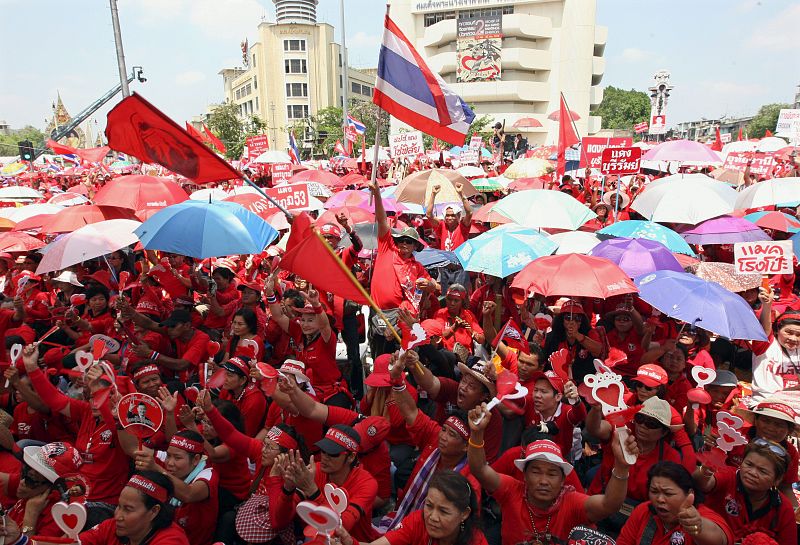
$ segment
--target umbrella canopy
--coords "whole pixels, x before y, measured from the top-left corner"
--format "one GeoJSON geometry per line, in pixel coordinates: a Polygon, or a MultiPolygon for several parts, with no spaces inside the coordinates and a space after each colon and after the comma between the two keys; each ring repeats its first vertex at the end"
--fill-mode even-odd
{"type": "Polygon", "coordinates": [[[737,194],[735,190],[726,184],[701,175],[696,175],[664,182],[660,181],[649,184],[631,204],[631,208],[655,222],[668,222],[695,225],[705,220],[730,213],[734,210],[737,194]]]}
{"type": "Polygon", "coordinates": [[[464,165],[455,170],[457,172],[466,178],[477,177],[481,177],[481,178],[486,176],[486,172],[482,169],[476,166],[472,165],[464,165]]]}
{"type": "Polygon", "coordinates": [[[168,251],[202,259],[237,254],[258,254],[278,236],[277,231],[257,215],[234,203],[228,202],[203,202],[189,200],[160,210],[137,229],[136,233],[145,248],[168,251]]]}
{"type": "Polygon", "coordinates": [[[329,171],[317,170],[306,170],[293,175],[288,181],[289,183],[316,182],[331,188],[347,187],[348,183],[344,181],[340,177],[329,171]]]}
{"type": "Polygon", "coordinates": [[[32,204],[16,208],[0,208],[0,217],[4,217],[18,223],[33,216],[44,214],[54,214],[64,209],[64,207],[51,204],[32,204]]]}
{"type": "Polygon", "coordinates": [[[480,178],[471,180],[473,187],[477,190],[483,192],[492,192],[500,190],[504,187],[498,180],[497,178],[480,178]]]}
{"type": "Polygon", "coordinates": [[[206,202],[211,201],[221,201],[225,199],[229,196],[228,193],[221,188],[217,187],[213,188],[206,188],[198,190],[189,195],[189,199],[196,201],[202,201],[206,202]]]}
{"type": "Polygon", "coordinates": [[[725,289],[719,284],[705,280],[691,274],[671,271],[659,271],[637,278],[635,282],[639,289],[640,298],[666,315],[730,339],[755,340],[767,341],[767,339],[762,326],[749,305],[743,298],[725,289]]]}
{"type": "Polygon", "coordinates": [[[361,223],[370,223],[375,221],[374,214],[362,208],[347,206],[330,209],[324,212],[316,221],[316,225],[320,226],[329,223],[339,225],[336,216],[343,213],[347,218],[351,226],[361,223]]]}
{"type": "Polygon", "coordinates": [[[226,191],[227,198],[230,197],[250,194],[251,195],[257,195],[260,197],[262,196],[260,192],[255,188],[251,186],[247,185],[238,186],[226,191]]]}
{"type": "Polygon", "coordinates": [[[47,200],[47,203],[66,207],[79,205],[88,203],[89,199],[83,195],[69,192],[65,192],[53,196],[47,200]]]}
{"type": "Polygon", "coordinates": [[[511,219],[493,210],[495,206],[499,201],[493,201],[480,207],[474,212],[472,217],[473,221],[479,222],[500,223],[498,224],[512,223],[511,219]]]}
{"type": "Polygon", "coordinates": [[[642,157],[643,160],[654,161],[670,161],[704,163],[722,163],[721,157],[704,144],[689,140],[671,140],[658,145],[645,153],[642,157]]]}
{"type": "Polygon", "coordinates": [[[14,229],[16,225],[16,223],[12,221],[5,218],[0,218],[0,231],[4,232],[7,231],[14,229]]]}
{"type": "Polygon", "coordinates": [[[18,252],[25,252],[41,248],[46,245],[44,242],[23,232],[9,231],[0,233],[0,252],[7,252],[11,253],[18,252]]]}
{"type": "Polygon", "coordinates": [[[271,164],[278,163],[292,163],[291,158],[286,152],[278,150],[267,150],[251,162],[256,163],[271,164]]]}
{"type": "Polygon", "coordinates": [[[59,238],[48,246],[35,273],[40,274],[61,270],[84,261],[106,255],[132,244],[136,244],[139,240],[134,231],[142,224],[138,221],[127,219],[112,219],[84,226],[59,238]]]}
{"type": "Polygon", "coordinates": [[[731,216],[723,216],[707,220],[691,228],[680,229],[679,232],[686,241],[692,244],[730,244],[738,242],[748,242],[772,240],[765,232],[753,223],[742,218],[731,216]]]}
{"type": "Polygon", "coordinates": [[[767,180],[754,184],[738,194],[735,203],[736,209],[750,209],[786,203],[793,203],[800,202],[800,177],[787,177],[767,180]]]}
{"type": "MultiPolygon", "coordinates": [[[[548,115],[548,119],[555,121],[560,121],[560,109],[552,112],[548,115]]],[[[569,116],[574,122],[581,119],[579,115],[575,112],[571,110],[568,110],[569,116]]]]}
{"type": "Polygon", "coordinates": [[[655,241],[644,239],[614,238],[602,242],[593,248],[588,255],[605,258],[616,264],[632,278],[659,270],[672,270],[678,272],[683,272],[683,268],[667,247],[660,243],[655,241]]]}
{"type": "Polygon", "coordinates": [[[546,177],[539,177],[535,178],[517,178],[507,185],[508,189],[516,191],[522,191],[532,189],[548,189],[552,180],[546,177]]]}
{"type": "Polygon", "coordinates": [[[441,185],[441,190],[436,196],[435,203],[448,202],[460,202],[455,190],[455,183],[461,183],[463,187],[463,196],[469,197],[479,193],[464,176],[453,170],[447,169],[431,169],[414,173],[404,178],[398,186],[394,194],[395,199],[399,202],[409,202],[425,206],[427,197],[434,185],[441,185]]]}
{"type": "Polygon", "coordinates": [[[595,233],[581,231],[569,231],[550,235],[550,239],[558,245],[555,255],[562,255],[571,253],[580,254],[587,254],[602,241],[595,233]]]}
{"type": "Polygon", "coordinates": [[[654,240],[666,246],[670,251],[691,256],[695,255],[687,243],[678,233],[673,230],[651,221],[631,220],[624,221],[615,223],[604,228],[597,232],[598,235],[602,235],[619,237],[654,240]]]}
{"type": "Polygon", "coordinates": [[[49,216],[42,224],[40,231],[47,234],[72,232],[86,225],[92,224],[113,219],[120,219],[137,220],[134,211],[130,209],[111,206],[101,206],[90,204],[85,204],[67,208],[55,214],[49,216]]]}
{"type": "Polygon", "coordinates": [[[500,200],[493,210],[498,213],[506,216],[519,225],[531,228],[556,228],[570,230],[574,230],[596,216],[594,212],[571,196],[559,191],[543,190],[525,190],[509,195],[500,200]]]}
{"type": "Polygon", "coordinates": [[[716,180],[731,184],[736,187],[738,187],[744,184],[744,172],[733,170],[720,167],[720,168],[715,169],[709,174],[716,180]]]}
{"type": "MultiPolygon", "coordinates": [[[[265,198],[259,194],[247,193],[237,195],[228,197],[222,202],[231,202],[240,205],[246,209],[272,224],[269,220],[279,209],[276,207],[265,198]]],[[[282,212],[279,216],[285,216],[282,212]]]]}
{"type": "Polygon", "coordinates": [[[115,206],[139,211],[145,209],[158,209],[185,201],[189,196],[180,185],[168,178],[140,175],[118,177],[110,181],[99,190],[93,200],[94,204],[106,206],[115,206]]]}
{"type": "Polygon", "coordinates": [[[737,293],[761,287],[762,276],[758,274],[737,274],[734,264],[719,262],[699,262],[688,267],[688,271],[700,278],[709,281],[718,283],[726,289],[732,292],[737,293]]]}
{"type": "Polygon", "coordinates": [[[39,199],[43,197],[42,193],[30,187],[24,186],[9,186],[0,188],[0,200],[32,200],[39,199]]]}
{"type": "MultiPolygon", "coordinates": [[[[543,126],[541,122],[537,119],[532,117],[524,117],[526,118],[521,118],[514,122],[511,128],[520,128],[518,129],[527,128],[537,128],[543,126]]],[[[553,112],[558,114],[561,112],[553,112]]]]}
{"type": "Polygon", "coordinates": [[[772,136],[763,138],[757,142],[756,147],[756,151],[763,152],[772,152],[777,151],[785,147],[787,144],[786,140],[779,137],[772,136]]]}
{"type": "Polygon", "coordinates": [[[360,207],[363,205],[368,205],[370,198],[369,193],[356,190],[344,190],[335,194],[325,202],[325,208],[331,209],[345,206],[360,207]]]}
{"type": "Polygon", "coordinates": [[[743,219],[747,220],[764,229],[770,229],[787,233],[795,233],[800,232],[800,221],[795,217],[785,213],[774,211],[761,211],[745,215],[743,219]]]}
{"type": "Polygon", "coordinates": [[[508,179],[529,178],[536,178],[551,173],[554,169],[553,165],[549,160],[533,157],[516,159],[502,174],[508,179]]]}
{"type": "MultiPolygon", "coordinates": [[[[33,231],[37,232],[40,231],[45,222],[53,215],[51,214],[40,214],[25,219],[14,225],[14,227],[10,230],[17,231],[33,231]]],[[[1,219],[4,221],[11,221],[4,218],[1,219]]]]}
{"type": "Polygon", "coordinates": [[[466,271],[485,273],[496,277],[503,278],[517,272],[533,260],[553,253],[558,246],[545,235],[532,229],[526,228],[511,224],[499,226],[476,237],[466,241],[454,251],[466,271]]]}
{"type": "Polygon", "coordinates": [[[541,257],[524,267],[513,280],[511,287],[521,290],[528,294],[532,292],[548,296],[588,297],[604,299],[618,295],[637,292],[638,290],[626,273],[615,264],[604,258],[574,254],[566,254],[541,257]]]}
{"type": "Polygon", "coordinates": [[[460,265],[460,263],[454,252],[450,252],[433,248],[426,248],[421,251],[413,253],[415,258],[422,266],[427,268],[448,266],[449,264],[460,265]]]}

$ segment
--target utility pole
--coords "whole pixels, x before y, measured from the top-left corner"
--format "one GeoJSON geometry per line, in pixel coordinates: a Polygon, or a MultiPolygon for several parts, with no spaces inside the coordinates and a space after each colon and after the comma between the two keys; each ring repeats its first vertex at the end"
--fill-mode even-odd
{"type": "Polygon", "coordinates": [[[349,90],[348,67],[348,63],[346,43],[346,30],[345,19],[344,0],[340,0],[340,11],[342,42],[342,58],[343,62],[342,71],[343,93],[342,95],[343,99],[343,114],[342,125],[343,135],[346,139],[346,132],[348,125],[348,94],[349,90]]]}
{"type": "Polygon", "coordinates": [[[128,82],[128,78],[123,49],[121,33],[118,14],[117,0],[109,0],[111,13],[118,67],[123,98],[129,96],[130,92],[128,82]]]}

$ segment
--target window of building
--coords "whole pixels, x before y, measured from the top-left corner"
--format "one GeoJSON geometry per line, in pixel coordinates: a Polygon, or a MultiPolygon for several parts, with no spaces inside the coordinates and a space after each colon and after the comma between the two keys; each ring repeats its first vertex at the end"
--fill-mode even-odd
{"type": "Polygon", "coordinates": [[[290,74],[307,74],[307,61],[304,59],[285,59],[285,73],[290,74]]]}
{"type": "Polygon", "coordinates": [[[255,111],[260,111],[259,102],[259,98],[260,97],[256,96],[255,101],[255,111]]]}
{"type": "Polygon", "coordinates": [[[351,82],[351,92],[357,94],[370,97],[372,96],[372,88],[367,85],[363,85],[356,82],[351,82]]]}
{"type": "Polygon", "coordinates": [[[253,81],[253,88],[256,89],[257,89],[257,77],[254,76],[253,81]]]}
{"type": "Polygon", "coordinates": [[[444,12],[425,13],[423,22],[425,28],[433,25],[444,20],[452,19],[456,18],[456,11],[446,11],[444,12]]]}
{"type": "Polygon", "coordinates": [[[254,53],[252,56],[252,67],[255,68],[256,66],[256,56],[254,53]]]}
{"type": "Polygon", "coordinates": [[[286,97],[308,97],[308,84],[304,83],[286,83],[286,97]]]}
{"type": "Polygon", "coordinates": [[[514,13],[514,6],[503,6],[505,7],[500,7],[476,9],[464,10],[458,12],[458,19],[467,18],[476,18],[512,14],[514,13]]]}
{"type": "Polygon", "coordinates": [[[295,52],[306,51],[306,41],[303,39],[285,39],[284,42],[284,52],[295,52]]]}
{"type": "Polygon", "coordinates": [[[308,117],[309,113],[309,105],[287,105],[287,119],[303,119],[308,117]]]}

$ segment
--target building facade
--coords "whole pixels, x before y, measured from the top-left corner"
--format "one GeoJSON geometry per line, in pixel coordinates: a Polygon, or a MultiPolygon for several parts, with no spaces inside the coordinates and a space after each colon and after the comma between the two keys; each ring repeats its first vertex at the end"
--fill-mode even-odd
{"type": "MultiPolygon", "coordinates": [[[[524,132],[530,143],[551,143],[557,140],[558,123],[547,117],[559,109],[560,92],[564,94],[570,110],[579,115],[576,125],[579,135],[592,135],[601,129],[601,118],[590,115],[590,109],[602,102],[603,92],[600,87],[605,67],[604,53],[608,28],[596,25],[596,0],[391,0],[390,16],[425,58],[431,70],[436,72],[481,115],[486,114],[496,121],[505,122],[507,132],[524,132]]],[[[393,119],[392,132],[399,130],[400,124],[393,119]]]]}
{"type": "MultiPolygon", "coordinates": [[[[308,124],[308,118],[327,107],[342,106],[344,94],[344,75],[341,45],[334,42],[334,28],[328,24],[316,22],[316,0],[276,0],[276,22],[262,22],[258,28],[258,41],[250,46],[243,46],[243,67],[227,68],[221,71],[225,100],[238,104],[243,116],[255,115],[267,123],[270,148],[284,150],[288,147],[288,129],[308,124]]],[[[350,100],[371,100],[375,75],[349,67],[347,74],[350,100]]],[[[298,146],[303,146],[304,136],[295,131],[298,146]]]]}
{"type": "Polygon", "coordinates": [[[741,129],[744,137],[746,135],[747,125],[753,120],[754,116],[747,116],[734,118],[724,117],[717,119],[707,119],[703,118],[699,120],[678,123],[673,130],[673,136],[676,138],[685,139],[703,142],[713,142],[716,138],[716,129],[719,128],[721,136],[723,140],[732,141],[737,141],[739,130],[741,129]],[[732,135],[729,137],[725,137],[726,134],[732,135]]]}

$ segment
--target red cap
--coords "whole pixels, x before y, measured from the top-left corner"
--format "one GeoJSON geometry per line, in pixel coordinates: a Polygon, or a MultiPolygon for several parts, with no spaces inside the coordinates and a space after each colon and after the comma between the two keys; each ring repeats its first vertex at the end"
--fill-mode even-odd
{"type": "Polygon", "coordinates": [[[264,287],[262,283],[255,281],[251,281],[251,282],[240,280],[237,287],[238,290],[243,290],[244,288],[248,288],[259,293],[259,294],[263,291],[264,287]]]}
{"type": "Polygon", "coordinates": [[[247,377],[249,376],[250,370],[249,364],[239,357],[234,356],[230,358],[222,364],[222,367],[231,372],[247,377]]]}
{"type": "Polygon", "coordinates": [[[332,236],[341,239],[342,235],[342,231],[341,227],[335,224],[331,223],[325,223],[320,229],[320,234],[323,236],[332,236]]]}
{"type": "Polygon", "coordinates": [[[634,380],[652,388],[669,383],[668,382],[668,376],[665,370],[657,364],[645,364],[640,367],[634,380]]]}
{"type": "Polygon", "coordinates": [[[566,315],[567,314],[580,314],[585,316],[586,314],[581,304],[574,300],[570,299],[563,303],[560,309],[560,314],[566,315]]]}
{"type": "Polygon", "coordinates": [[[427,333],[429,339],[431,336],[437,336],[441,337],[443,334],[443,324],[438,320],[432,319],[428,319],[421,322],[422,329],[427,333]]]}
{"type": "Polygon", "coordinates": [[[106,270],[99,270],[92,274],[85,277],[84,282],[86,278],[87,279],[92,279],[101,284],[110,290],[113,290],[114,288],[110,272],[106,270]]]}
{"type": "Polygon", "coordinates": [[[359,444],[359,452],[364,453],[369,452],[376,448],[385,440],[389,433],[391,426],[389,422],[386,418],[379,416],[369,416],[355,424],[353,428],[360,436],[361,440],[359,444]]]}
{"type": "Polygon", "coordinates": [[[365,384],[372,387],[388,387],[390,383],[389,365],[391,358],[391,354],[381,354],[374,360],[372,373],[363,380],[365,384]]]}
{"type": "Polygon", "coordinates": [[[36,332],[29,326],[24,324],[21,326],[16,328],[12,328],[7,330],[5,335],[6,337],[15,336],[15,335],[21,337],[26,345],[33,343],[36,339],[36,332]]]}
{"type": "Polygon", "coordinates": [[[563,394],[564,391],[565,381],[553,371],[549,370],[544,372],[538,372],[534,373],[531,379],[535,381],[542,379],[547,380],[556,392],[563,394]]]}

